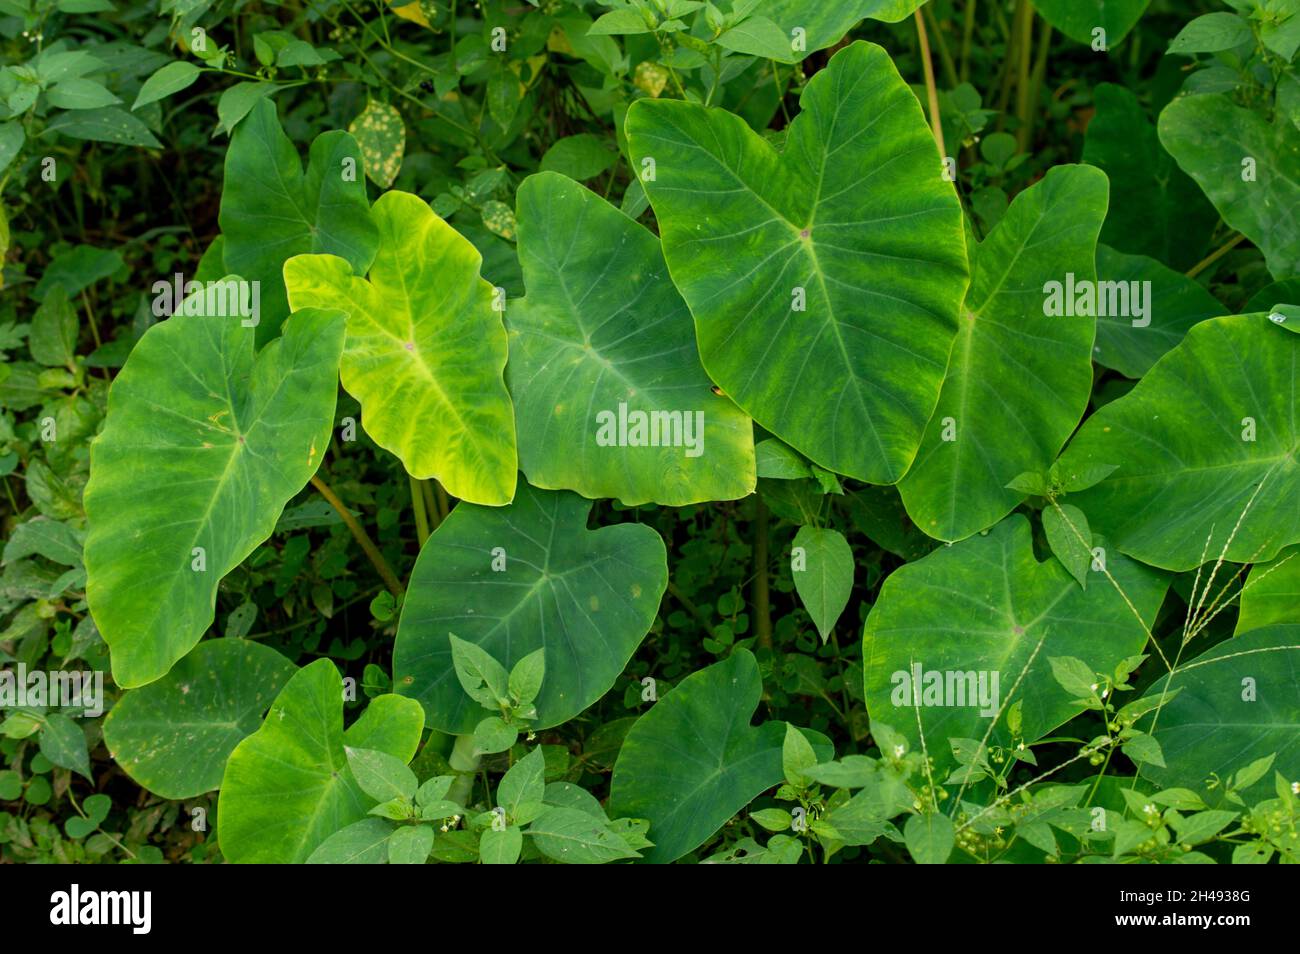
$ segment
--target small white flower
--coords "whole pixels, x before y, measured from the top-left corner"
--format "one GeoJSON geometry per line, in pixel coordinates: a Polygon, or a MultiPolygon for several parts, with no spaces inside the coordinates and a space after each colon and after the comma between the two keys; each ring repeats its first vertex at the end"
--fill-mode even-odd
{"type": "Polygon", "coordinates": [[[1026,747],[1024,743],[1022,742],[1020,743],[1019,743],[1017,747],[1017,751],[1024,751],[1026,747]]]}
{"type": "Polygon", "coordinates": [[[1100,694],[1100,698],[1105,699],[1108,693],[1108,690],[1102,690],[1100,694]]]}
{"type": "Polygon", "coordinates": [[[1291,789],[1293,794],[1300,795],[1300,781],[1291,783],[1291,789]]]}
{"type": "Polygon", "coordinates": [[[1090,686],[1091,691],[1096,691],[1098,688],[1098,684],[1094,683],[1090,686]]]}
{"type": "Polygon", "coordinates": [[[894,754],[896,758],[900,758],[904,756],[905,750],[905,745],[899,744],[894,747],[894,754]]]}
{"type": "Polygon", "coordinates": [[[1153,803],[1149,803],[1144,806],[1144,812],[1147,814],[1155,814],[1158,810],[1153,803]]]}

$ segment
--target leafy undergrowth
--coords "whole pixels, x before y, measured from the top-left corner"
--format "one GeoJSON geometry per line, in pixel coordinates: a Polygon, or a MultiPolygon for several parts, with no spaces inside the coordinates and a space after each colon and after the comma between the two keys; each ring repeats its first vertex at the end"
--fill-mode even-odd
{"type": "Polygon", "coordinates": [[[1300,162],[1300,6],[1290,0],[861,0],[456,0],[117,4],[104,0],[0,0],[0,253],[0,466],[4,544],[0,577],[0,862],[617,863],[1293,863],[1300,857],[1300,238],[1294,218],[1300,162]]]}

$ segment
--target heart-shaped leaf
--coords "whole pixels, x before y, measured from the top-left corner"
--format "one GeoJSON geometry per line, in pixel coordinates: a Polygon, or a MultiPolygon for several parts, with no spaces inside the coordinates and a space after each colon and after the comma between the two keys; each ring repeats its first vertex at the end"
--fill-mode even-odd
{"type": "Polygon", "coordinates": [[[300,255],[285,263],[284,274],[293,307],[336,307],[348,312],[347,339],[341,366],[342,385],[362,404],[362,425],[377,444],[397,455],[414,478],[438,478],[450,494],[470,502],[491,505],[507,504],[513,496],[517,469],[512,405],[503,378],[508,343],[493,287],[480,277],[481,255],[415,195],[392,190],[381,196],[370,212],[381,236],[368,282],[344,259],[330,255],[300,255]]]}
{"type": "Polygon", "coordinates": [[[1120,43],[1134,27],[1150,4],[1150,0],[1033,0],[1033,5],[1049,23],[1071,38],[1101,51],[1107,51],[1120,43]]]}
{"type": "Polygon", "coordinates": [[[386,700],[382,732],[363,718],[345,732],[343,726],[343,683],[332,661],[323,658],[297,671],[277,697],[260,728],[237,746],[227,762],[218,803],[218,832],[222,852],[229,861],[240,863],[297,863],[306,860],[328,837],[363,818],[374,801],[362,792],[348,766],[345,747],[378,749],[406,763],[413,757],[422,735],[423,717],[418,705],[401,697],[380,696],[370,704],[372,709],[382,700],[386,700]]]}
{"type": "Polygon", "coordinates": [[[591,498],[615,497],[630,506],[653,502],[673,506],[748,496],[755,488],[752,423],[729,399],[715,395],[700,363],[690,313],[669,278],[657,238],[581,185],[555,173],[545,173],[528,178],[518,192],[519,254],[529,295],[511,304],[506,316],[511,340],[507,379],[515,401],[522,469],[535,487],[575,490],[591,498]]]}
{"type": "MultiPolygon", "coordinates": [[[[1223,782],[1233,773],[1260,758],[1277,754],[1272,767],[1290,781],[1300,777],[1300,697],[1296,691],[1296,672],[1300,670],[1300,625],[1275,625],[1223,641],[1155,683],[1145,695],[1150,700],[1172,691],[1158,712],[1138,724],[1152,732],[1162,749],[1166,766],[1144,765],[1141,773],[1163,787],[1186,787],[1204,795],[1207,781],[1214,773],[1223,782]]],[[[1258,795],[1271,790],[1271,771],[1252,786],[1258,795]]]]}
{"type": "Polygon", "coordinates": [[[225,270],[261,284],[259,344],[272,338],[289,312],[281,266],[291,255],[314,252],[341,256],[363,274],[375,256],[378,233],[369,216],[360,151],[352,137],[343,131],[326,131],[313,141],[305,175],[298,152],[281,128],[274,102],[262,97],[235,130],[225,159],[225,178],[220,211],[225,270]]]}
{"type": "Polygon", "coordinates": [[[626,524],[589,531],[585,528],[591,503],[571,493],[538,490],[521,481],[515,502],[501,509],[459,504],[426,542],[412,572],[394,647],[395,690],[422,702],[431,726],[450,733],[470,733],[486,713],[460,686],[452,661],[450,634],[481,647],[508,670],[531,652],[545,649],[545,677],[536,701],[538,729],[566,722],[596,701],[612,686],[652,624],[667,583],[666,552],[660,536],[647,526],[626,524]]]}
{"type": "MultiPolygon", "coordinates": [[[[1179,168],[1161,144],[1156,129],[1132,90],[1116,84],[1100,83],[1093,92],[1097,113],[1088,125],[1082,160],[1102,169],[1108,175],[1111,199],[1100,241],[1121,252],[1152,257],[1175,269],[1186,270],[1201,260],[1219,216],[1195,182],[1179,168]]],[[[1158,310],[1153,316],[1163,318],[1158,310]]]]}
{"type": "Polygon", "coordinates": [[[1293,213],[1300,204],[1300,181],[1295,174],[1296,155],[1300,154],[1300,128],[1288,121],[1269,122],[1260,113],[1237,105],[1229,93],[1188,95],[1172,101],[1161,113],[1158,125],[1161,142],[1186,173],[1194,178],[1228,224],[1245,235],[1263,251],[1270,272],[1279,280],[1300,274],[1300,222],[1293,213]]]}
{"type": "Polygon", "coordinates": [[[84,497],[89,529],[84,553],[90,611],[111,652],[114,679],[123,688],[136,688],[162,676],[197,643],[212,621],[218,582],[270,535],[287,501],[301,489],[316,470],[327,445],[337,396],[337,369],[344,336],[344,315],[311,309],[293,316],[282,336],[254,356],[254,330],[237,318],[180,313],[150,328],[134,348],[110,391],[106,425],[92,446],[90,477],[84,497]]]}
{"type": "MultiPolygon", "coordinates": [[[[985,535],[973,537],[899,568],[886,579],[865,625],[863,658],[866,701],[872,719],[895,728],[916,751],[920,745],[919,725],[936,766],[954,765],[947,738],[985,739],[991,718],[999,719],[988,741],[995,746],[1011,742],[1003,714],[1014,702],[1021,702],[1022,738],[1032,743],[1083,710],[1052,675],[1052,657],[1077,657],[1094,672],[1111,672],[1122,659],[1141,652],[1147,638],[1143,627],[1116,588],[1100,571],[1091,572],[1088,587],[1083,590],[1054,557],[1040,564],[1034,554],[1028,520],[1017,514],[1005,519],[985,535]]],[[[1107,569],[1149,628],[1162,601],[1168,581],[1163,576],[1113,552],[1105,556],[1107,569]]]]}
{"type": "Polygon", "coordinates": [[[1079,469],[1098,463],[1117,464],[1119,469],[1100,483],[1068,498],[1088,514],[1091,525],[1123,552],[1153,566],[1182,571],[1219,557],[1229,539],[1225,558],[1234,562],[1267,561],[1286,545],[1300,541],[1300,339],[1257,314],[1213,319],[1199,323],[1127,395],[1103,407],[1085,423],[1062,459],[1062,466],[1079,469]]]}
{"type": "Polygon", "coordinates": [[[238,639],[219,639],[201,642],[158,681],[123,694],[104,721],[104,739],[114,759],[138,784],[164,799],[192,798],[219,787],[226,761],[236,745],[260,726],[264,712],[297,668],[277,651],[261,644],[238,639]]]}
{"type": "MultiPolygon", "coordinates": [[[[774,720],[757,727],[750,724],[762,694],[762,682],[756,660],[750,652],[737,648],[731,656],[687,677],[662,698],[631,727],[620,751],[611,783],[610,816],[649,819],[649,837],[654,844],[642,854],[647,861],[667,864],[697,847],[760,793],[783,782],[782,752],[788,724],[774,720]]],[[[833,758],[833,748],[818,733],[810,733],[819,762],[833,758]]]]}
{"type": "Polygon", "coordinates": [[[1076,308],[1075,288],[1089,288],[1095,281],[1096,240],[1108,207],[1106,175],[1089,166],[1056,166],[1037,184],[1018,195],[994,231],[972,250],[972,283],[938,405],[929,423],[916,462],[898,486],[910,517],[924,532],[944,541],[960,540],[997,522],[1025,498],[1024,492],[1006,487],[1019,474],[1047,469],[1085,412],[1093,380],[1091,360],[1096,322],[1091,311],[1076,308]]]}
{"type": "Polygon", "coordinates": [[[626,119],[629,147],[657,216],[672,279],[693,311],[703,366],[728,396],[768,430],[824,468],[871,482],[892,484],[908,469],[935,404],[967,283],[961,211],[918,103],[883,48],[857,42],[838,53],[804,88],[801,113],[789,127],[784,151],[778,153],[737,115],[680,101],[642,99],[633,104],[626,119]]]}

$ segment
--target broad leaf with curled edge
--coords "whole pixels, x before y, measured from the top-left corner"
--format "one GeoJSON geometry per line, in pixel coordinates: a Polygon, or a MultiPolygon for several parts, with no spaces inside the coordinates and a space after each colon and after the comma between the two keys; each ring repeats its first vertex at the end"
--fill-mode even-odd
{"type": "Polygon", "coordinates": [[[946,541],[961,540],[996,523],[1024,500],[1025,493],[1006,487],[1019,474],[1048,468],[1085,413],[1093,381],[1091,357],[1096,327],[1095,317],[1046,313],[1049,281],[1066,286],[1072,273],[1076,286],[1095,281],[1096,240],[1108,207],[1106,175],[1090,166],[1056,166],[1039,182],[1018,196],[992,233],[972,250],[973,278],[939,401],[928,426],[916,461],[899,486],[907,511],[918,527],[931,536],[946,541]]]}
{"type": "Polygon", "coordinates": [[[273,337],[290,311],[281,270],[285,260],[299,253],[326,253],[341,256],[360,272],[367,270],[377,249],[378,233],[370,220],[360,148],[350,134],[340,131],[324,132],[313,141],[305,174],[296,148],[280,127],[275,103],[262,98],[235,130],[225,160],[225,178],[220,213],[225,271],[260,282],[259,345],[273,337]]]}
{"type": "Polygon", "coordinates": [[[918,719],[935,765],[952,766],[948,738],[984,739],[992,718],[998,718],[988,744],[1009,744],[1005,712],[1012,703],[1021,702],[1023,738],[1032,743],[1083,710],[1053,678],[1050,658],[1075,656],[1098,672],[1111,672],[1122,659],[1143,652],[1147,636],[1167,588],[1168,578],[1118,554],[1101,541],[1107,569],[1141,615],[1141,623],[1106,575],[1094,569],[1084,590],[1053,556],[1040,563],[1035,556],[1028,519],[1015,513],[986,533],[938,550],[893,572],[885,581],[864,626],[863,661],[866,705],[872,720],[893,726],[914,750],[919,748],[918,719]],[[984,673],[990,706],[970,705],[967,679],[959,696],[956,676],[944,705],[925,704],[926,672],[942,673],[946,689],[949,673],[984,673]],[[922,667],[921,704],[916,706],[907,681],[895,674],[911,674],[913,664],[922,667]],[[997,673],[997,695],[993,695],[992,673],[997,673]]]}
{"type": "Polygon", "coordinates": [[[284,507],[317,470],[328,442],[337,396],[338,364],[344,336],[344,315],[310,308],[290,317],[282,336],[254,356],[254,330],[237,318],[180,313],[150,328],[136,345],[110,391],[106,425],[91,447],[91,466],[85,501],[89,530],[84,551],[89,609],[111,652],[114,679],[123,688],[139,687],[161,677],[198,642],[213,620],[217,584],[271,534],[284,507]]]}
{"type": "Polygon", "coordinates": [[[104,720],[104,740],[115,761],[140,785],[160,797],[174,800],[194,797],[219,787],[227,758],[237,745],[260,726],[264,712],[297,668],[288,659],[269,647],[240,639],[218,639],[201,642],[160,680],[124,693],[104,720]]]}
{"type": "Polygon", "coordinates": [[[394,647],[394,690],[423,704],[430,726],[451,733],[470,733],[487,712],[460,687],[452,662],[450,634],[479,646],[510,671],[518,660],[538,649],[545,649],[545,674],[536,704],[536,729],[557,725],[578,715],[610,689],[652,624],[667,584],[666,551],[661,537],[646,525],[622,524],[589,531],[585,528],[592,503],[572,493],[538,490],[521,481],[515,501],[502,509],[460,504],[427,540],[413,568],[394,647]]]}
{"type": "MultiPolygon", "coordinates": [[[[788,53],[776,58],[782,63],[796,63],[812,53],[836,44],[860,21],[867,18],[888,22],[897,22],[907,17],[924,4],[926,0],[792,0],[765,0],[754,9],[753,15],[766,18],[780,27],[790,45],[788,53]]],[[[767,46],[749,47],[734,34],[728,48],[755,55],[767,55],[767,46]]]]}
{"type": "Polygon", "coordinates": [[[778,153],[737,115],[680,101],[638,100],[626,120],[629,147],[658,220],[670,273],[694,315],[703,366],[726,394],[765,428],[823,468],[875,483],[895,483],[910,466],[938,395],[968,281],[961,208],[951,182],[945,182],[937,149],[918,102],[882,48],[858,42],[840,51],[806,86],[783,150],[778,153]]]}
{"type": "Polygon", "coordinates": [[[1195,179],[1227,223],[1261,248],[1274,279],[1281,280],[1300,274],[1300,223],[1294,213],[1300,202],[1300,129],[1286,121],[1269,122],[1261,113],[1237,105],[1232,96],[1221,93],[1182,96],[1165,107],[1158,120],[1160,140],[1182,169],[1195,179]]]}
{"type": "MultiPolygon", "coordinates": [[[[609,816],[648,819],[653,847],[643,850],[644,861],[669,863],[699,846],[758,795],[784,781],[782,754],[788,724],[773,720],[756,727],[750,724],[762,696],[762,681],[756,660],[748,650],[735,649],[729,657],[685,678],[636,721],[626,736],[614,768],[609,805],[609,816]]],[[[833,748],[821,734],[804,730],[821,763],[833,757],[833,748]]]]}
{"type": "Polygon", "coordinates": [[[616,498],[629,507],[651,502],[672,506],[745,497],[755,488],[752,422],[729,399],[715,394],[699,360],[691,315],[668,276],[658,240],[651,233],[578,183],[553,172],[527,178],[518,193],[519,253],[528,294],[506,310],[511,352],[506,376],[515,404],[522,470],[535,487],[574,490],[590,498],[616,498]],[[647,417],[654,427],[640,437],[640,446],[601,445],[602,421],[615,420],[607,436],[617,438],[621,407],[647,417]]]}
{"type": "Polygon", "coordinates": [[[235,863],[300,863],[331,835],[364,818],[376,801],[362,792],[350,770],[344,747],[377,749],[406,763],[414,756],[423,732],[423,714],[414,702],[391,694],[376,697],[355,724],[343,730],[343,683],[332,660],[320,659],[298,671],[279,693],[260,728],[238,745],[227,761],[218,802],[218,835],[223,855],[235,863]]]}
{"type": "Polygon", "coordinates": [[[1128,394],[1106,405],[1086,421],[1061,459],[1064,467],[1082,469],[1094,464],[1119,465],[1104,481],[1067,498],[1086,513],[1093,528],[1123,552],[1147,564],[1173,570],[1187,570],[1219,557],[1228,541],[1226,559],[1233,562],[1269,561],[1285,546],[1300,541],[1300,337],[1276,326],[1261,314],[1210,319],[1191,327],[1182,343],[1165,355],[1128,394]]]}
{"type": "Polygon", "coordinates": [[[1161,747],[1166,766],[1143,764],[1141,774],[1163,787],[1186,787],[1215,798],[1218,792],[1206,792],[1206,780],[1216,773],[1221,781],[1255,760],[1276,754],[1272,767],[1256,784],[1246,788],[1249,805],[1272,794],[1274,770],[1291,782],[1300,777],[1300,696],[1295,689],[1300,675],[1300,625],[1273,625],[1222,641],[1153,684],[1144,697],[1155,700],[1170,692],[1158,712],[1139,721],[1138,728],[1151,732],[1161,747]]]}
{"type": "Polygon", "coordinates": [[[1034,6],[1047,22],[1075,41],[1092,46],[1100,40],[1105,42],[1104,50],[1109,50],[1119,44],[1140,20],[1152,0],[1032,0],[1034,6]]]}
{"type": "Polygon", "coordinates": [[[514,493],[517,470],[513,409],[503,378],[508,344],[500,310],[494,307],[495,289],[480,276],[481,257],[473,245],[437,216],[421,198],[408,193],[390,190],[377,200],[371,212],[381,238],[367,281],[343,259],[327,255],[300,255],[285,263],[284,274],[292,305],[340,308],[348,313],[347,338],[341,365],[342,384],[362,404],[362,425],[377,444],[399,457],[413,478],[437,478],[452,495],[475,504],[508,504],[514,493]]]}
{"type": "Polygon", "coordinates": [[[1103,245],[1098,247],[1097,266],[1099,283],[1123,283],[1116,287],[1116,296],[1127,296],[1131,304],[1135,285],[1144,297],[1146,314],[1142,316],[1125,313],[1098,317],[1094,361],[1131,378],[1141,378],[1165,354],[1181,341],[1189,328],[1203,320],[1222,316],[1227,309],[1196,281],[1143,255],[1126,255],[1103,245]],[[1150,293],[1146,293],[1145,282],[1150,282],[1150,293]]]}

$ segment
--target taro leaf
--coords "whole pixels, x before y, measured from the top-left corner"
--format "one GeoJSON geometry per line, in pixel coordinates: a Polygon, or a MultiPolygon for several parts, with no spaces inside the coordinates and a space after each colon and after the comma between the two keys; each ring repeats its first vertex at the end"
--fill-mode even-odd
{"type": "Polygon", "coordinates": [[[1075,287],[1095,279],[1096,239],[1107,208],[1107,177],[1094,167],[1056,166],[1041,181],[1019,195],[991,234],[972,250],[973,278],[939,403],[928,425],[916,462],[898,487],[910,516],[924,532],[944,541],[957,541],[996,523],[1024,499],[1024,492],[1006,487],[1019,474],[1047,469],[1085,412],[1093,381],[1091,358],[1096,319],[1055,309],[1047,283],[1056,282],[1062,299],[1069,299],[1071,276],[1075,287]]]}
{"type": "Polygon", "coordinates": [[[691,315],[669,278],[657,238],[581,185],[555,173],[545,173],[528,178],[518,192],[520,231],[519,253],[529,296],[511,304],[506,317],[511,340],[507,376],[516,407],[522,469],[535,487],[575,490],[590,498],[614,497],[629,506],[653,502],[674,507],[703,501],[739,499],[753,492],[756,482],[751,421],[729,399],[714,394],[699,361],[691,315]]]}
{"type": "MultiPolygon", "coordinates": [[[[984,739],[993,715],[1020,701],[1023,738],[1032,743],[1083,710],[1053,677],[1049,658],[1074,656],[1098,672],[1111,672],[1122,659],[1141,652],[1147,636],[1123,597],[1099,571],[1083,590],[1054,557],[1040,564],[1034,555],[1028,519],[1015,513],[989,531],[901,567],[885,580],[864,631],[865,698],[872,720],[889,724],[904,736],[913,750],[919,750],[918,715],[930,756],[942,767],[954,765],[947,738],[984,739]],[[919,706],[912,690],[914,667],[920,667],[919,706]],[[982,679],[986,706],[978,698],[982,679]]],[[[1165,577],[1113,552],[1107,556],[1106,567],[1150,627],[1168,584],[1165,577]]],[[[995,746],[1011,742],[1001,715],[988,741],[995,746]]]]}
{"type": "Polygon", "coordinates": [[[1081,470],[1098,463],[1119,465],[1107,479],[1068,498],[1088,515],[1091,525],[1121,551],[1145,563],[1172,570],[1186,570],[1201,564],[1203,553],[1216,560],[1232,535],[1225,559],[1235,562],[1268,561],[1283,547],[1300,540],[1300,337],[1272,324],[1263,314],[1210,319],[1192,327],[1182,343],[1163,357],[1128,394],[1104,406],[1085,423],[1062,459],[1062,467],[1081,470]]]}
{"type": "Polygon", "coordinates": [[[1300,274],[1300,224],[1293,212],[1300,204],[1300,164],[1300,129],[1290,122],[1270,123],[1256,111],[1237,106],[1229,94],[1217,93],[1179,97],[1162,111],[1158,125],[1161,142],[1186,173],[1194,178],[1228,224],[1242,233],[1263,251],[1269,271],[1279,280],[1300,274]]]}
{"type": "MultiPolygon", "coordinates": [[[[811,53],[838,43],[857,23],[866,18],[890,22],[897,22],[911,15],[925,0],[817,0],[764,0],[754,12],[776,23],[786,39],[788,49],[775,59],[785,63],[796,63],[811,53]],[[796,45],[796,39],[802,39],[802,45],[796,45]],[[801,37],[794,30],[803,30],[801,37]]],[[[734,38],[727,48],[756,55],[768,55],[761,48],[747,46],[740,38],[734,38]]]]}
{"type": "Polygon", "coordinates": [[[641,99],[632,105],[626,120],[629,146],[657,216],[672,278],[693,312],[704,367],[727,395],[768,430],[823,468],[871,482],[892,483],[901,477],[912,461],[938,395],[967,281],[963,227],[956,192],[940,173],[939,156],[918,102],[883,49],[857,42],[837,53],[803,90],[801,113],[789,127],[784,152],[778,153],[737,115],[679,101],[641,99]]]}
{"type": "Polygon", "coordinates": [[[302,253],[328,253],[345,258],[358,272],[366,271],[374,257],[379,236],[369,214],[360,151],[351,136],[339,130],[322,133],[312,144],[305,175],[296,148],[281,129],[274,103],[262,98],[235,131],[225,159],[225,181],[219,217],[224,240],[224,269],[260,283],[259,345],[274,336],[289,311],[281,268],[289,257],[302,253]]]}
{"type": "Polygon", "coordinates": [[[352,776],[343,747],[376,748],[407,763],[416,754],[424,721],[418,705],[398,697],[380,696],[371,702],[371,709],[385,700],[382,732],[365,716],[345,732],[343,725],[343,684],[333,661],[321,658],[295,673],[278,695],[260,728],[237,745],[227,762],[218,802],[218,830],[221,849],[227,860],[238,863],[296,863],[304,861],[333,834],[364,818],[375,801],[364,794],[352,776]]]}
{"type": "Polygon", "coordinates": [[[1300,547],[1288,547],[1280,552],[1272,562],[1252,567],[1241,592],[1238,617],[1235,632],[1241,634],[1266,626],[1282,623],[1300,624],[1300,547]]]}
{"type": "Polygon", "coordinates": [[[363,428],[380,446],[396,454],[414,478],[438,478],[450,494],[473,503],[499,505],[510,502],[517,477],[513,411],[503,378],[508,342],[499,311],[493,308],[494,288],[480,277],[481,255],[415,195],[391,190],[376,201],[371,214],[381,236],[368,282],[342,258],[330,255],[300,255],[285,263],[284,274],[293,307],[335,307],[348,311],[347,338],[341,365],[342,385],[361,403],[363,428]]]}
{"type": "MultiPolygon", "coordinates": [[[[788,724],[773,720],[756,727],[750,724],[763,692],[757,661],[749,651],[737,648],[729,657],[691,675],[665,695],[637,721],[627,735],[614,768],[609,805],[610,816],[648,819],[653,846],[644,851],[644,860],[667,864],[697,847],[759,794],[783,781],[782,751],[788,724]]],[[[810,733],[819,761],[829,761],[834,751],[820,734],[810,733]]]]}
{"type": "Polygon", "coordinates": [[[1176,269],[1186,270],[1201,259],[1219,215],[1193,180],[1177,166],[1161,145],[1155,126],[1147,117],[1135,94],[1123,86],[1103,82],[1093,90],[1097,113],[1088,125],[1082,160],[1103,169],[1110,181],[1111,200],[1100,241],[1121,252],[1150,256],[1176,269]]]}
{"type": "Polygon", "coordinates": [[[1189,328],[1203,320],[1225,314],[1225,307],[1196,281],[1168,268],[1150,257],[1123,254],[1103,245],[1098,247],[1097,264],[1099,292],[1108,301],[1107,314],[1098,314],[1096,343],[1093,358],[1099,364],[1131,378],[1141,378],[1165,354],[1181,341],[1189,328]],[[1140,300],[1146,315],[1137,316],[1134,304],[1140,300]],[[1121,307],[1112,307],[1110,302],[1117,302],[1121,307]]]}
{"type": "Polygon", "coordinates": [[[463,690],[453,668],[449,634],[479,646],[510,671],[518,660],[539,649],[545,649],[545,675],[537,705],[536,729],[566,722],[596,701],[611,687],[652,624],[667,583],[666,552],[661,538],[649,527],[629,523],[590,531],[585,528],[592,503],[571,493],[538,490],[521,481],[514,504],[501,509],[460,504],[424,544],[412,573],[394,648],[394,684],[399,692],[423,703],[431,727],[457,734],[470,733],[485,713],[463,690]]]}
{"type": "Polygon", "coordinates": [[[147,686],[124,693],[104,720],[104,739],[114,759],[138,784],[163,798],[174,800],[194,797],[219,787],[226,760],[241,740],[259,728],[265,710],[297,668],[273,648],[240,639],[220,639],[201,642],[161,679],[147,686]]]}
{"type": "Polygon", "coordinates": [[[823,641],[828,638],[848,602],[851,593],[854,573],[854,560],[852,551],[844,537],[839,531],[802,526],[793,540],[792,572],[795,587],[804,606],[813,620],[823,641]]]}
{"type": "Polygon", "coordinates": [[[237,318],[180,313],[150,328],[135,347],[110,390],[106,425],[91,447],[91,476],[84,495],[89,529],[85,550],[89,609],[111,651],[114,679],[123,688],[135,688],[161,677],[197,643],[214,618],[215,596],[219,582],[271,534],[286,502],[305,485],[318,466],[329,439],[337,393],[337,367],[344,336],[343,314],[307,309],[287,321],[284,335],[254,356],[254,331],[237,318]]]}
{"type": "Polygon", "coordinates": [[[385,103],[371,101],[349,126],[348,132],[354,137],[364,159],[366,175],[381,188],[386,189],[391,186],[401,168],[405,146],[405,129],[401,115],[395,107],[385,103]]]}
{"type": "Polygon", "coordinates": [[[1104,42],[1107,51],[1122,42],[1141,17],[1152,0],[1032,0],[1034,6],[1047,22],[1074,40],[1091,46],[1100,38],[1104,42]],[[1104,37],[1098,37],[1094,32],[1097,28],[1104,31],[1104,37]]]}
{"type": "MultiPolygon", "coordinates": [[[[1272,767],[1290,781],[1300,777],[1300,695],[1296,691],[1296,675],[1300,670],[1300,625],[1276,625],[1263,628],[1221,642],[1152,685],[1145,698],[1159,698],[1166,689],[1177,692],[1152,717],[1139,721],[1139,727],[1152,732],[1164,753],[1166,767],[1144,765],[1141,773],[1163,787],[1185,787],[1205,795],[1205,782],[1213,772],[1222,780],[1257,759],[1277,754],[1272,767]]],[[[1251,804],[1271,788],[1272,773],[1251,787],[1256,797],[1246,797],[1251,804]]]]}

